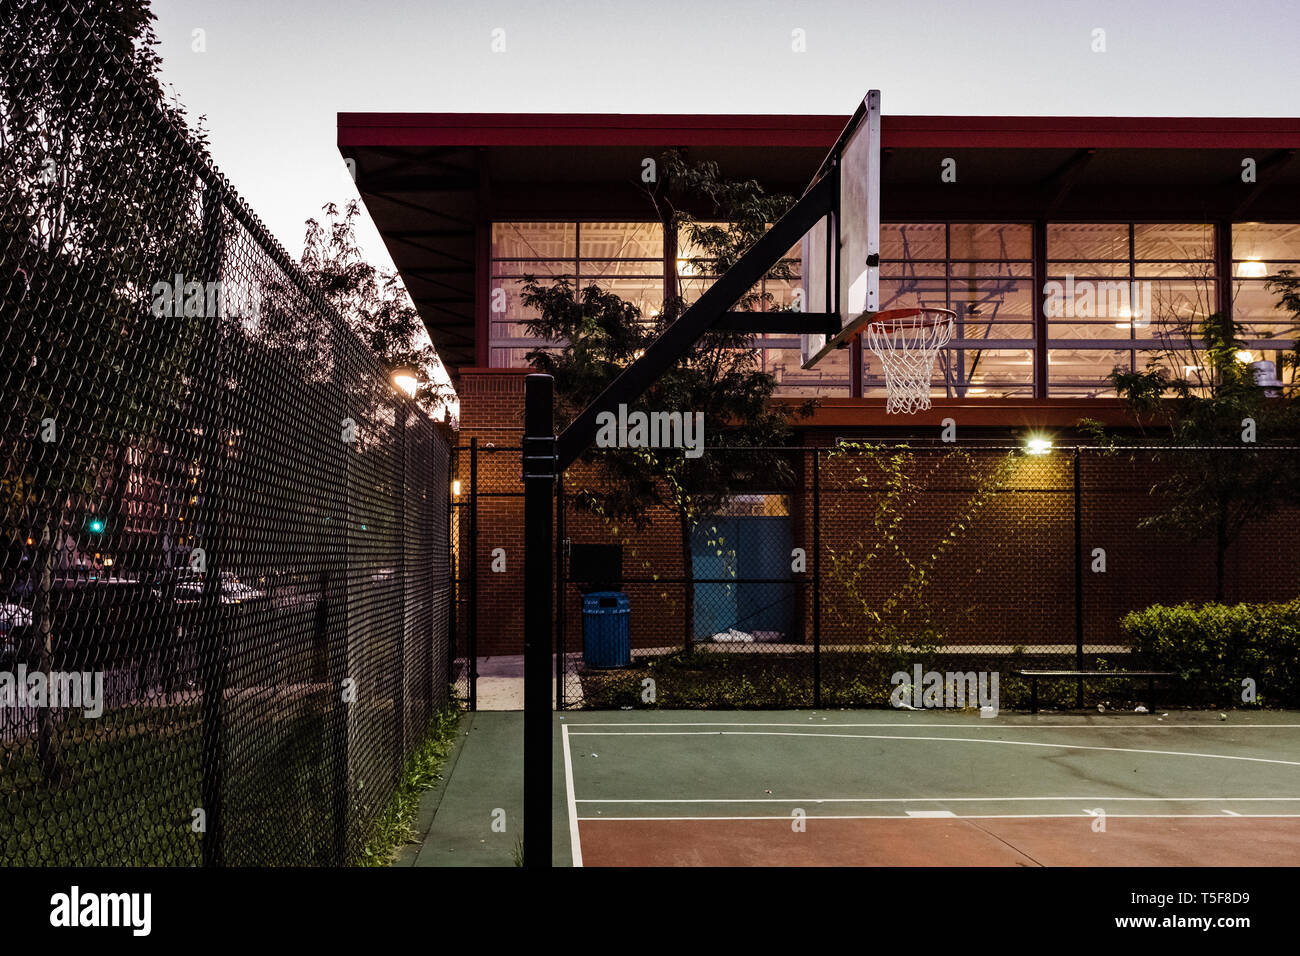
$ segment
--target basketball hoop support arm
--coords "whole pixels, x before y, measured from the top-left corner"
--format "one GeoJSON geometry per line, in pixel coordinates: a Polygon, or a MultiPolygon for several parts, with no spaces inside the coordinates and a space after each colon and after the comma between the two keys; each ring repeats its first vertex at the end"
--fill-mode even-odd
{"type": "MultiPolygon", "coordinates": [[[[763,332],[789,327],[765,313],[755,313],[752,327],[746,327],[745,314],[727,311],[774,266],[819,220],[833,211],[834,187],[833,177],[823,176],[728,270],[670,326],[585,409],[571,422],[558,439],[558,471],[563,471],[579,457],[593,441],[598,414],[633,401],[679,360],[702,335],[716,329],[763,332]]],[[[801,327],[801,331],[823,332],[826,315],[802,315],[801,325],[817,324],[816,328],[801,327]]]]}

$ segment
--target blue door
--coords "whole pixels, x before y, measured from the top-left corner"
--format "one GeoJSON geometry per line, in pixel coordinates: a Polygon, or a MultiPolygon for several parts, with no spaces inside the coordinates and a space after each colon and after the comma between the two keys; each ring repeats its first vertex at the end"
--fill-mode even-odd
{"type": "Polygon", "coordinates": [[[693,567],[695,604],[694,613],[696,639],[704,639],[732,628],[750,634],[761,632],[780,634],[788,640],[792,630],[795,608],[795,586],[791,579],[790,565],[793,535],[789,516],[721,516],[703,521],[694,530],[692,536],[693,567]]]}

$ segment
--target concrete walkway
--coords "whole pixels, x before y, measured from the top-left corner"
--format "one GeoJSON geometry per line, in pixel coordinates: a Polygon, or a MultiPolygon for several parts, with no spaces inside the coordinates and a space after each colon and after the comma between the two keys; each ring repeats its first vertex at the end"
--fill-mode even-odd
{"type": "MultiPolygon", "coordinates": [[[[394,866],[439,867],[490,866],[515,867],[516,848],[522,832],[523,787],[522,774],[523,713],[515,712],[479,712],[466,714],[460,722],[458,744],[449,757],[439,785],[424,795],[414,828],[419,841],[400,850],[394,866]]],[[[553,802],[555,808],[553,865],[571,865],[563,774],[556,774],[553,802]]],[[[558,754],[561,745],[557,727],[555,748],[558,754]]]]}
{"type": "MultiPolygon", "coordinates": [[[[523,655],[500,655],[477,658],[477,711],[521,711],[524,705],[523,655]]],[[[555,700],[555,678],[551,679],[551,700],[555,700]]],[[[552,654],[551,673],[555,674],[555,658],[552,654]]],[[[577,660],[581,655],[569,655],[577,660]]]]}

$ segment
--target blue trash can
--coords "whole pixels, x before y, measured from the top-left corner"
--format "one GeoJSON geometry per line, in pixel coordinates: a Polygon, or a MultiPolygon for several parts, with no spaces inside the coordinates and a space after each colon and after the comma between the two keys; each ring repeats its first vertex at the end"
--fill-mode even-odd
{"type": "Polygon", "coordinates": [[[630,603],[627,595],[621,592],[599,591],[585,594],[583,598],[583,630],[584,662],[587,667],[599,669],[625,667],[631,664],[630,639],[630,603]]]}

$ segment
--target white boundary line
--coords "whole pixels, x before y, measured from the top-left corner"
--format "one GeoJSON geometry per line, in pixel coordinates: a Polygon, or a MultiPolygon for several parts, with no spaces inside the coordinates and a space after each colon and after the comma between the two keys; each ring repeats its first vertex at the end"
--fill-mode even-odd
{"type": "MultiPolygon", "coordinates": [[[[814,820],[899,820],[918,821],[939,819],[958,820],[1009,819],[1037,820],[1048,819],[1064,819],[1087,820],[1094,816],[1086,810],[1076,814],[1038,814],[966,815],[941,818],[899,815],[809,815],[805,819],[814,820]]],[[[634,817],[580,817],[581,822],[669,822],[694,821],[790,821],[793,816],[666,816],[634,817]]],[[[1119,818],[1134,819],[1210,819],[1223,820],[1227,818],[1221,814],[1119,814],[1107,813],[1107,819],[1119,818]]],[[[1300,819],[1300,814],[1234,814],[1235,819],[1300,819]]]]}
{"type": "Polygon", "coordinates": [[[1300,767],[1300,761],[1294,761],[1234,755],[1168,751],[1137,748],[1107,747],[1066,743],[1047,743],[1028,741],[996,740],[908,735],[887,735],[800,733],[760,731],[738,732],[715,731],[611,732],[587,732],[573,731],[574,736],[777,736],[818,738],[826,740],[843,739],[853,740],[864,739],[899,741],[946,742],[1049,748],[1058,749],[1134,753],[1168,756],[1181,756],[1208,759],[1220,759],[1300,767]]]}
{"type": "Polygon", "coordinates": [[[785,804],[871,803],[898,804],[924,802],[965,802],[972,803],[995,802],[1033,802],[1056,801],[1101,802],[1193,802],[1216,803],[1257,802],[1300,802],[1300,797],[1162,797],[1102,796],[1094,795],[1081,797],[1072,796],[1010,797],[908,797],[890,798],[878,797],[856,798],[698,798],[602,799],[590,798],[578,799],[576,803],[609,804],[785,804]]]}
{"type": "Polygon", "coordinates": [[[576,806],[569,737],[569,729],[568,725],[562,725],[562,745],[565,773],[565,778],[567,809],[572,855],[572,863],[575,868],[583,866],[576,806]]]}
{"type": "Polygon", "coordinates": [[[881,728],[885,727],[911,729],[960,727],[981,730],[1038,729],[1065,729],[1086,730],[1170,728],[1227,729],[1300,729],[1300,723],[1288,724],[1232,724],[1225,722],[1179,724],[1171,723],[1119,724],[1110,727],[1097,724],[1029,724],[980,722],[948,723],[907,723],[903,722],[835,723],[721,722],[598,722],[574,721],[565,725],[573,727],[637,727],[644,726],[665,728],[684,727],[817,727],[824,729],[849,728],[881,728]]]}

